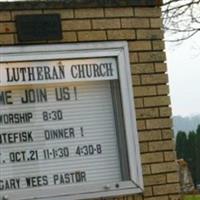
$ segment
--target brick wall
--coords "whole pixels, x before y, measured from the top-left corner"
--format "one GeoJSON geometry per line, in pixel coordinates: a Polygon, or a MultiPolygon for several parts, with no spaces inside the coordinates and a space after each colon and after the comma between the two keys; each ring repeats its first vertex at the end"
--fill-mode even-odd
{"type": "MultiPolygon", "coordinates": [[[[161,15],[161,11],[159,7],[118,7],[114,8],[74,8],[67,9],[63,8],[55,9],[44,9],[24,10],[16,9],[0,11],[0,46],[13,45],[19,45],[16,35],[15,20],[15,16],[19,14],[33,14],[60,13],[62,20],[63,40],[59,41],[51,41],[48,43],[59,43],[97,41],[110,41],[123,40],[128,41],[132,74],[133,88],[135,97],[134,99],[136,107],[137,122],[140,142],[141,156],[143,170],[145,189],[143,194],[119,198],[121,200],[176,200],[180,199],[179,193],[180,187],[177,169],[177,165],[175,161],[176,157],[174,150],[174,143],[172,139],[172,126],[170,102],[168,82],[168,77],[166,73],[165,54],[164,50],[163,33],[161,29],[162,24],[161,15]]],[[[45,40],[42,44],[47,43],[45,40]]]]}

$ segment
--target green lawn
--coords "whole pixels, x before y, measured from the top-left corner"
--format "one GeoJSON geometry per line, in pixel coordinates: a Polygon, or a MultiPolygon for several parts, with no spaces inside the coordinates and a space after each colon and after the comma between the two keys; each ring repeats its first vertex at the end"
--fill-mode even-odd
{"type": "Polygon", "coordinates": [[[184,200],[200,200],[200,195],[188,195],[184,197],[184,200]]]}

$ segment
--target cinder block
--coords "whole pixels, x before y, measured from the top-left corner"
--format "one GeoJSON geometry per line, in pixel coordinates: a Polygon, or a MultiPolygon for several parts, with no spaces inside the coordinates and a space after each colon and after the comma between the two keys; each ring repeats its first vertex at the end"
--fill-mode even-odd
{"type": "Polygon", "coordinates": [[[153,194],[152,187],[150,186],[146,187],[144,187],[144,192],[143,193],[144,197],[148,197],[153,196],[153,194]]]}
{"type": "Polygon", "coordinates": [[[135,31],[133,30],[109,30],[107,31],[108,37],[108,39],[111,40],[132,40],[136,38],[135,31]]]}
{"type": "Polygon", "coordinates": [[[162,139],[161,130],[151,130],[149,131],[140,131],[139,134],[139,141],[158,141],[162,139]]]}
{"type": "Polygon", "coordinates": [[[141,161],[143,164],[152,163],[163,162],[164,160],[163,153],[161,152],[156,152],[152,153],[146,153],[141,155],[141,161]]]}
{"type": "Polygon", "coordinates": [[[178,173],[168,173],[167,176],[167,182],[170,183],[176,183],[180,181],[178,173]]]}
{"type": "Polygon", "coordinates": [[[145,200],[169,200],[169,198],[166,194],[165,196],[161,195],[163,196],[156,196],[148,198],[145,198],[145,200]]]}
{"type": "Polygon", "coordinates": [[[143,200],[143,195],[141,194],[135,194],[134,196],[134,200],[143,200]]]}
{"type": "Polygon", "coordinates": [[[158,40],[163,39],[164,35],[163,37],[163,31],[158,29],[146,29],[142,30],[136,30],[137,39],[140,40],[158,40]]]}
{"type": "Polygon", "coordinates": [[[160,117],[171,117],[172,115],[172,111],[171,107],[160,107],[159,109],[160,117]]]}
{"type": "Polygon", "coordinates": [[[143,102],[143,98],[135,98],[134,100],[135,106],[136,108],[140,108],[144,107],[143,102]]]}
{"type": "Polygon", "coordinates": [[[159,7],[155,7],[149,8],[139,7],[141,8],[137,8],[133,9],[135,10],[135,16],[138,17],[160,17],[161,15],[161,9],[159,7]]]}
{"type": "Polygon", "coordinates": [[[73,9],[52,9],[54,10],[51,9],[49,10],[44,10],[44,14],[60,14],[61,19],[69,19],[74,18],[73,9]]]}
{"type": "Polygon", "coordinates": [[[144,109],[137,109],[136,111],[136,115],[137,119],[143,119],[154,118],[159,117],[159,113],[158,108],[148,108],[144,109]]]}
{"type": "MultiPolygon", "coordinates": [[[[166,106],[170,104],[170,100],[169,96],[158,96],[154,97],[145,97],[144,100],[144,106],[147,107],[163,106],[166,106]]],[[[148,87],[150,87],[149,85],[148,87]]]]}
{"type": "Polygon", "coordinates": [[[8,11],[1,11],[0,14],[0,21],[10,21],[11,19],[11,13],[8,11]]]}
{"type": "Polygon", "coordinates": [[[166,129],[162,130],[162,138],[165,139],[172,139],[174,134],[173,133],[172,129],[166,129]]]}
{"type": "Polygon", "coordinates": [[[178,171],[178,167],[177,162],[176,164],[173,160],[173,162],[167,162],[159,163],[151,164],[151,170],[152,174],[164,173],[171,172],[176,172],[178,171]]]}
{"type": "Polygon", "coordinates": [[[165,161],[172,161],[176,160],[176,155],[175,151],[166,151],[168,152],[164,152],[164,157],[165,161]]]}
{"type": "Polygon", "coordinates": [[[158,195],[169,194],[167,195],[172,194],[177,194],[175,193],[180,192],[180,184],[176,183],[177,184],[168,184],[157,186],[153,186],[153,191],[155,195],[158,195]]]}
{"type": "Polygon", "coordinates": [[[0,33],[7,33],[7,34],[16,32],[15,24],[11,22],[4,22],[6,23],[1,23],[0,28],[0,33]]]}
{"type": "Polygon", "coordinates": [[[19,15],[27,15],[38,14],[42,14],[42,10],[20,10],[16,11],[12,11],[11,13],[11,17],[14,22],[16,16],[19,15]]]}
{"type": "Polygon", "coordinates": [[[142,84],[146,85],[157,84],[164,84],[168,83],[168,77],[167,75],[162,73],[163,74],[154,74],[142,75],[141,78],[142,84]]]}
{"type": "Polygon", "coordinates": [[[96,20],[92,20],[93,29],[103,29],[101,30],[106,29],[120,29],[120,19],[94,19],[96,20]]]}
{"type": "Polygon", "coordinates": [[[150,119],[146,120],[146,128],[149,129],[157,129],[168,128],[172,127],[172,120],[168,118],[164,118],[160,119],[150,119]]]}
{"type": "Polygon", "coordinates": [[[133,16],[133,9],[130,7],[125,8],[125,7],[123,8],[105,8],[105,17],[128,17],[133,16]]]}
{"type": "Polygon", "coordinates": [[[134,63],[138,63],[139,62],[138,53],[136,52],[129,52],[129,58],[131,63],[133,64],[134,63]]]}
{"type": "Polygon", "coordinates": [[[164,62],[166,59],[166,54],[164,52],[160,51],[161,52],[141,52],[137,53],[139,54],[139,61],[142,62],[162,62],[160,61],[164,62]]]}
{"type": "Polygon", "coordinates": [[[174,144],[173,144],[172,140],[167,140],[165,141],[161,141],[149,142],[149,149],[150,153],[152,151],[159,151],[168,150],[172,150],[174,148],[174,144]]]}
{"type": "Polygon", "coordinates": [[[77,37],[75,32],[63,32],[63,42],[73,42],[77,41],[77,37]]]}
{"type": "Polygon", "coordinates": [[[149,23],[149,19],[147,18],[125,18],[127,19],[123,19],[121,20],[122,28],[148,28],[150,27],[149,23]]]}
{"type": "Polygon", "coordinates": [[[140,130],[145,130],[146,129],[145,120],[137,120],[137,129],[140,130]]]}
{"type": "Polygon", "coordinates": [[[14,44],[14,34],[1,34],[0,37],[0,45],[3,45],[14,44]]]}
{"type": "Polygon", "coordinates": [[[104,17],[104,13],[103,8],[86,8],[84,9],[75,9],[75,18],[100,18],[104,17]]]}
{"type": "Polygon", "coordinates": [[[183,195],[181,194],[176,195],[178,194],[174,195],[169,195],[169,199],[172,200],[183,200],[183,195]]]}
{"type": "Polygon", "coordinates": [[[78,40],[81,41],[95,41],[104,40],[108,39],[106,37],[106,32],[104,31],[81,31],[83,32],[78,32],[78,40]]]}
{"type": "Polygon", "coordinates": [[[157,88],[157,94],[160,95],[168,95],[169,93],[169,86],[167,85],[160,85],[156,86],[157,88]]]}
{"type": "Polygon", "coordinates": [[[131,66],[131,70],[133,74],[151,74],[155,72],[154,69],[154,67],[152,63],[144,63],[140,64],[132,64],[131,66]]]}
{"type": "Polygon", "coordinates": [[[151,186],[155,185],[166,184],[166,175],[164,174],[158,174],[160,175],[156,175],[144,176],[144,185],[147,186],[151,186]]]}
{"type": "Polygon", "coordinates": [[[163,22],[161,18],[151,18],[150,20],[150,24],[151,28],[162,28],[163,26],[163,22]]]}
{"type": "MultiPolygon", "coordinates": [[[[134,93],[135,97],[140,97],[151,96],[155,96],[156,94],[156,87],[154,86],[139,86],[132,88],[134,89],[134,93]]],[[[148,101],[148,97],[147,100],[145,101],[148,101]]]]}
{"type": "MultiPolygon", "coordinates": [[[[152,41],[153,50],[164,50],[165,48],[165,46],[164,41],[160,40],[154,40],[156,41],[152,41]]],[[[164,64],[164,63],[163,62],[163,64],[164,64]]]]}
{"type": "Polygon", "coordinates": [[[84,30],[89,30],[91,29],[91,25],[90,20],[63,20],[62,23],[62,27],[63,31],[68,31],[79,30],[77,31],[84,30]]]}
{"type": "Polygon", "coordinates": [[[130,41],[128,44],[129,47],[129,51],[145,51],[152,50],[151,43],[150,41],[130,41]]]}
{"type": "Polygon", "coordinates": [[[144,164],[143,163],[142,168],[143,175],[150,175],[151,173],[151,169],[149,164],[144,164]]]}
{"type": "Polygon", "coordinates": [[[155,63],[155,71],[158,72],[166,72],[167,70],[167,68],[166,63],[155,63]]]}
{"type": "Polygon", "coordinates": [[[141,85],[140,76],[138,75],[132,75],[132,82],[134,86],[139,85],[141,85]]]}
{"type": "Polygon", "coordinates": [[[140,152],[143,153],[147,153],[148,151],[148,143],[147,142],[144,142],[139,144],[140,146],[140,152]]]}
{"type": "MultiPolygon", "coordinates": [[[[126,200],[135,200],[134,197],[135,196],[128,196],[127,195],[126,200]]],[[[114,200],[113,198],[112,200],[114,200]]],[[[123,200],[122,198],[121,200],[123,200]]]]}

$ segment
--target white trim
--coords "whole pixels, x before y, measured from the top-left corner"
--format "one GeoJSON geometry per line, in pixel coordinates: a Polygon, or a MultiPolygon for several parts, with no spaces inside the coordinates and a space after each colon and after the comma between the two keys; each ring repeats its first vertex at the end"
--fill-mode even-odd
{"type": "Polygon", "coordinates": [[[80,186],[79,188],[72,186],[67,189],[66,186],[60,187],[52,190],[52,188],[48,189],[44,188],[40,189],[33,189],[25,191],[9,192],[9,199],[21,200],[36,199],[62,200],[75,199],[84,199],[102,197],[106,197],[129,194],[140,193],[143,191],[143,182],[141,165],[139,149],[138,136],[136,124],[136,117],[133,99],[132,86],[130,67],[127,42],[100,42],[96,43],[67,44],[53,45],[55,44],[30,46],[8,47],[0,47],[0,64],[4,62],[29,61],[34,60],[72,59],[87,58],[116,57],[118,64],[119,77],[124,115],[124,120],[126,133],[129,165],[130,171],[130,181],[123,181],[119,183],[119,188],[115,187],[116,182],[107,190],[102,187],[96,186],[80,186]]]}

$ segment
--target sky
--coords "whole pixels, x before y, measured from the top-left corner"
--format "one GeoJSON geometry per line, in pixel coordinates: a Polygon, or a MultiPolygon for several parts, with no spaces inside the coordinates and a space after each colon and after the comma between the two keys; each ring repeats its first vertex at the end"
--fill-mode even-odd
{"type": "Polygon", "coordinates": [[[200,34],[199,34],[183,42],[179,45],[168,42],[166,43],[166,47],[167,61],[169,81],[172,111],[173,115],[190,116],[200,114],[200,34]]]}

